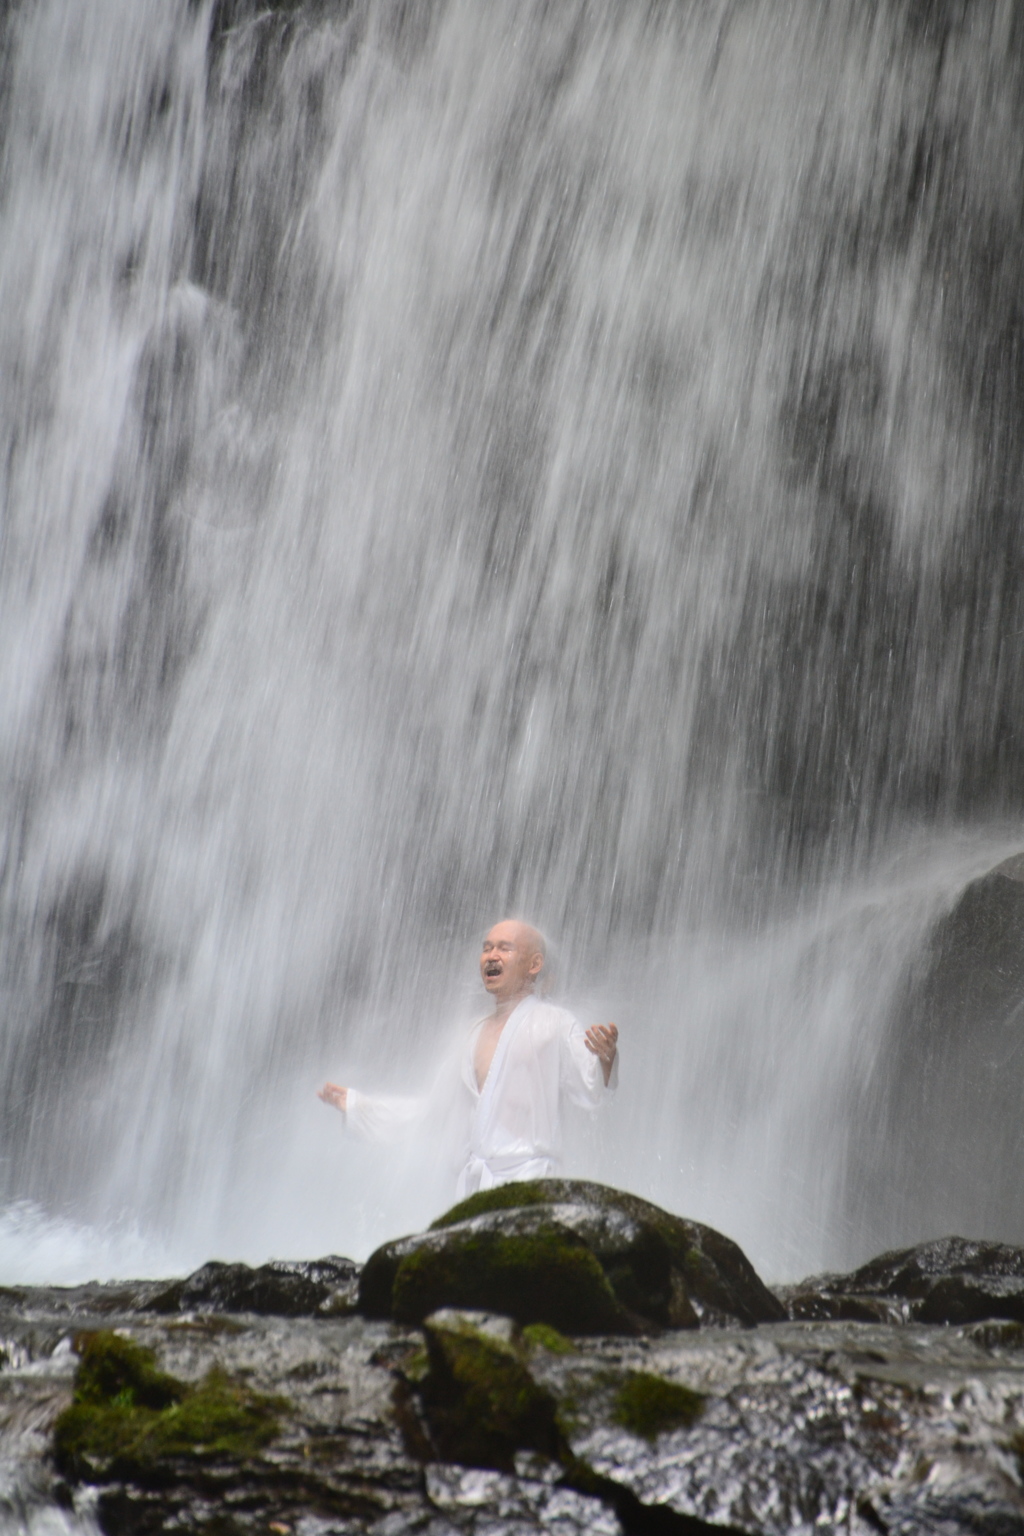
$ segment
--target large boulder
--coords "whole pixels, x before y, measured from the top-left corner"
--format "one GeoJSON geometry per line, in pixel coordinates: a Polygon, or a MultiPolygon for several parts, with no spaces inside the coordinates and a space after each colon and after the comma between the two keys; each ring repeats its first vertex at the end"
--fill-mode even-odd
{"type": "Polygon", "coordinates": [[[411,1237],[387,1245],[372,1256],[369,1276],[360,1286],[360,1309],[369,1316],[416,1324],[434,1311],[448,1307],[499,1311],[522,1323],[545,1322],[572,1334],[635,1333],[638,1325],[620,1304],[600,1263],[585,1241],[560,1218],[561,1211],[542,1209],[485,1214],[440,1231],[411,1237]]]}
{"type": "Polygon", "coordinates": [[[443,1307],[465,1308],[504,1313],[523,1325],[542,1321],[568,1334],[635,1333],[655,1328],[757,1323],[781,1320],[786,1314],[735,1243],[710,1228],[673,1215],[633,1195],[590,1182],[553,1179],[510,1184],[470,1197],[440,1218],[428,1232],[385,1244],[370,1257],[360,1277],[359,1308],[366,1316],[416,1324],[443,1307]]]}
{"type": "Polygon", "coordinates": [[[1024,1323],[1024,1250],[1002,1244],[951,1237],[880,1255],[849,1275],[826,1275],[805,1281],[784,1293],[787,1310],[792,1318],[808,1321],[832,1319],[930,1323],[961,1325],[992,1319],[1024,1323]]]}

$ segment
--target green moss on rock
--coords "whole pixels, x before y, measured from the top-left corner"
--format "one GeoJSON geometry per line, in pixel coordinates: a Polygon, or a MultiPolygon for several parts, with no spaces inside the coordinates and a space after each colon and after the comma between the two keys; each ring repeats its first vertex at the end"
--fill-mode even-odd
{"type": "Polygon", "coordinates": [[[553,1457],[560,1450],[553,1397],[531,1378],[518,1344],[505,1320],[476,1318],[447,1309],[426,1320],[425,1331],[430,1368],[418,1391],[434,1446],[440,1457],[462,1463],[511,1471],[516,1450],[531,1449],[553,1457]]]}
{"type": "Polygon", "coordinates": [[[426,1243],[401,1258],[394,1281],[391,1301],[392,1315],[400,1322],[417,1323],[442,1307],[473,1308],[503,1313],[523,1324],[542,1322],[569,1334],[634,1331],[596,1258],[577,1236],[554,1224],[529,1231],[468,1230],[444,1242],[426,1243]]]}
{"type": "Polygon", "coordinates": [[[81,1357],[71,1406],[57,1418],[54,1430],[54,1454],[59,1470],[66,1476],[85,1481],[104,1481],[150,1475],[164,1461],[181,1457],[244,1460],[256,1455],[278,1433],[278,1414],[289,1406],[285,1399],[257,1394],[214,1369],[195,1387],[158,1370],[154,1352],[119,1334],[104,1331],[81,1336],[76,1342],[81,1357]]]}
{"type": "Polygon", "coordinates": [[[498,1211],[552,1203],[551,1184],[559,1184],[563,1181],[535,1180],[500,1185],[488,1190],[480,1191],[457,1204],[432,1223],[429,1231],[439,1231],[479,1215],[498,1211]]]}
{"type": "Polygon", "coordinates": [[[653,1442],[659,1434],[676,1429],[689,1427],[701,1416],[704,1401],[701,1395],[683,1386],[647,1372],[629,1372],[615,1396],[612,1415],[614,1422],[634,1434],[653,1442]]]}
{"type": "Polygon", "coordinates": [[[522,1338],[525,1346],[541,1348],[552,1354],[563,1356],[575,1352],[575,1347],[571,1340],[558,1330],[544,1323],[532,1323],[522,1329],[522,1338]]]}
{"type": "Polygon", "coordinates": [[[187,1391],[185,1384],[158,1369],[154,1352],[130,1338],[111,1331],[79,1334],[74,1342],[80,1360],[75,1379],[75,1402],[84,1405],[116,1405],[161,1410],[181,1400],[187,1391]]]}

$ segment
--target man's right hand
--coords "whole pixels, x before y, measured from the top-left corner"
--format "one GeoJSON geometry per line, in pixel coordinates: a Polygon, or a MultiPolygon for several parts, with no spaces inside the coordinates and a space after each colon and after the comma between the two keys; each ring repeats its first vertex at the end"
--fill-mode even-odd
{"type": "Polygon", "coordinates": [[[344,1113],[347,1108],[347,1088],[327,1082],[319,1092],[317,1096],[324,1102],[344,1113]]]}
{"type": "Polygon", "coordinates": [[[594,1025],[586,1031],[584,1039],[587,1049],[600,1059],[605,1085],[608,1085],[617,1050],[618,1029],[616,1024],[610,1023],[606,1025],[594,1025]]]}

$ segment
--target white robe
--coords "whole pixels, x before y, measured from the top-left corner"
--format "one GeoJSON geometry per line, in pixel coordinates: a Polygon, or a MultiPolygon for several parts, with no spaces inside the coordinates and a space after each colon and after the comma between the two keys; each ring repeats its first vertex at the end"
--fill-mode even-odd
{"type": "Polygon", "coordinates": [[[430,1093],[420,1097],[376,1096],[348,1089],[346,1120],[348,1128],[362,1137],[385,1144],[426,1129],[432,1120],[460,1138],[457,1198],[507,1182],[551,1176],[557,1171],[561,1150],[561,1109],[563,1098],[593,1111],[617,1085],[618,1055],[606,1089],[600,1059],[586,1047],[584,1029],[568,1011],[530,995],[516,1007],[505,1022],[482,1090],[478,1087],[475,1064],[477,1041],[485,1020],[477,1022],[454,1059],[443,1066],[430,1093]]]}

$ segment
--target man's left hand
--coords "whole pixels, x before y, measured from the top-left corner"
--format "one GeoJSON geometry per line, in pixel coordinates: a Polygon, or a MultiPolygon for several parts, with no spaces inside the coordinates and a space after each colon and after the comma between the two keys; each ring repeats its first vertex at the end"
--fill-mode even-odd
{"type": "Polygon", "coordinates": [[[606,1025],[594,1025],[585,1032],[585,1042],[587,1049],[597,1056],[601,1062],[604,1080],[607,1087],[617,1050],[618,1028],[613,1022],[606,1025]]]}

